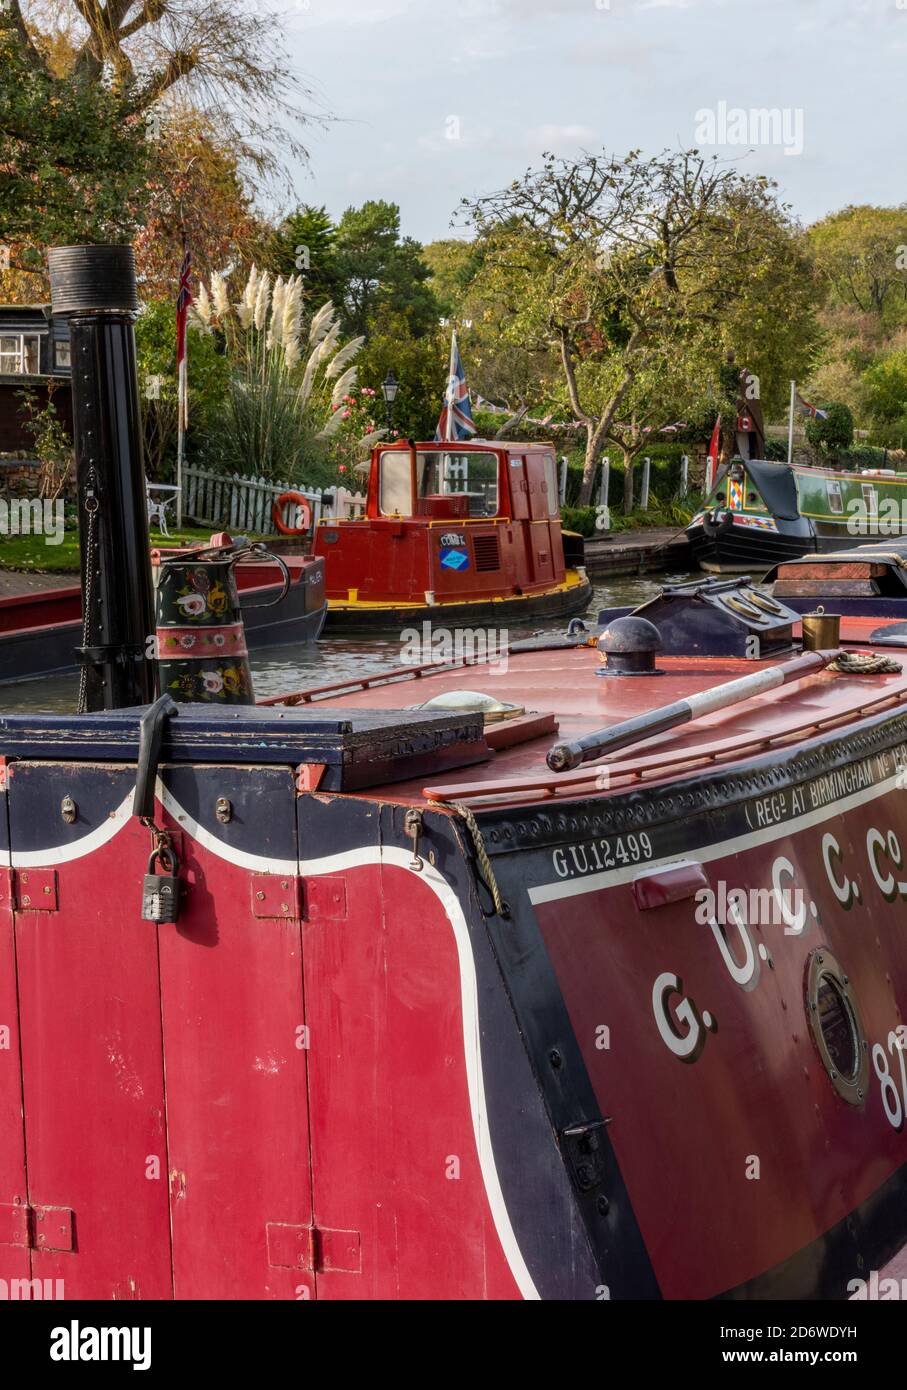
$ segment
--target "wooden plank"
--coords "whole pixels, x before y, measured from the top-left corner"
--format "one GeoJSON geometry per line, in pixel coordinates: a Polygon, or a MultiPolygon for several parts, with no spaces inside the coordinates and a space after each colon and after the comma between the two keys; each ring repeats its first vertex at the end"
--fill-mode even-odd
{"type": "Polygon", "coordinates": [[[787,597],[875,597],[881,592],[876,580],[865,579],[838,580],[829,578],[825,580],[777,580],[772,588],[773,596],[780,599],[787,597]]]}
{"type": "Polygon", "coordinates": [[[865,579],[884,576],[887,566],[878,563],[825,561],[808,563],[786,564],[779,566],[778,575],[779,579],[827,579],[833,574],[836,578],[849,579],[865,579]]]}

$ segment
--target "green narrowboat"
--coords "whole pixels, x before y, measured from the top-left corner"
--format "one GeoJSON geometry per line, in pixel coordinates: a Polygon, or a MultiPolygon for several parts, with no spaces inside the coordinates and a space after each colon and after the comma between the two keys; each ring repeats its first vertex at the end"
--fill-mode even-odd
{"type": "Polygon", "coordinates": [[[812,552],[822,553],[907,534],[907,475],[880,468],[848,473],[819,467],[737,458],[719,475],[701,510],[685,528],[697,565],[712,572],[763,571],[770,566],[812,552]]]}

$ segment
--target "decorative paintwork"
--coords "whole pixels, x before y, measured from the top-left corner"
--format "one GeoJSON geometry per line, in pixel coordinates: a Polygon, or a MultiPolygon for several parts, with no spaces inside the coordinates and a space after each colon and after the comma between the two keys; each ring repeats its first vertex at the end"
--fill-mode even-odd
{"type": "Polygon", "coordinates": [[[868,470],[857,473],[805,466],[736,460],[716,481],[703,507],[686,529],[697,561],[707,568],[752,568],[757,574],[772,564],[810,552],[822,552],[907,535],[907,476],[897,476],[893,470],[868,470]],[[760,478],[773,473],[781,480],[786,473],[791,479],[792,508],[779,510],[771,496],[765,497],[760,478]]]}
{"type": "Polygon", "coordinates": [[[160,689],[179,701],[247,704],[254,701],[254,690],[243,629],[234,567],[235,557],[223,560],[201,558],[187,563],[172,559],[161,564],[156,599],[157,651],[160,689]]]}

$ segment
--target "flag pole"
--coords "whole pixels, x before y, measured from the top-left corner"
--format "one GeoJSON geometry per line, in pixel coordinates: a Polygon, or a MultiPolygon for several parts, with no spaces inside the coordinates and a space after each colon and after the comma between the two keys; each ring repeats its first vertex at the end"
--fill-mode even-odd
{"type": "Polygon", "coordinates": [[[178,373],[178,419],[176,485],[176,518],[178,530],[182,528],[184,508],[183,503],[183,482],[188,414],[188,310],[193,300],[190,287],[191,257],[184,235],[183,242],[183,254],[176,305],[176,349],[178,373]]]}
{"type": "Polygon", "coordinates": [[[455,367],[457,351],[456,333],[454,329],[452,333],[447,392],[448,399],[447,404],[446,434],[447,442],[451,442],[455,439],[452,395],[451,388],[451,382],[455,374],[455,367]]]}
{"type": "Polygon", "coordinates": [[[789,414],[788,451],[787,463],[792,464],[793,448],[794,416],[795,412],[796,392],[796,381],[791,379],[790,409],[789,414]]]}
{"type": "Polygon", "coordinates": [[[176,485],[178,489],[176,499],[176,518],[178,531],[182,529],[183,521],[183,470],[185,455],[185,443],[188,407],[187,370],[188,334],[185,335],[183,356],[179,366],[178,385],[178,428],[176,485]]]}

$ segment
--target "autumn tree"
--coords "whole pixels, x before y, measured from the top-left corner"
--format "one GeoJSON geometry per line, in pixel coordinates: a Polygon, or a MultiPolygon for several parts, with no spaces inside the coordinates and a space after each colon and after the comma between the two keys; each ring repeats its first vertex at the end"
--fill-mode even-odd
{"type": "Polygon", "coordinates": [[[861,427],[869,428],[878,444],[886,444],[903,437],[897,428],[892,436],[893,419],[887,406],[879,413],[877,383],[889,380],[888,357],[902,350],[907,326],[907,205],[893,207],[849,206],[817,222],[808,230],[808,242],[826,297],[820,317],[824,335],[823,345],[810,372],[803,377],[811,398],[845,402],[861,427]]]}
{"type": "Polygon", "coordinates": [[[548,345],[536,339],[521,339],[508,330],[521,305],[522,287],[519,277],[488,274],[489,261],[493,261],[496,249],[494,236],[469,241],[448,239],[427,244],[422,254],[433,275],[429,283],[451,328],[456,328],[471,389],[510,413],[502,417],[497,436],[505,438],[530,410],[537,410],[550,397],[558,378],[556,357],[548,345]]]}
{"type": "Polygon", "coordinates": [[[211,117],[183,105],[173,110],[156,135],[153,165],[141,195],[145,206],[141,226],[134,239],[137,267],[143,298],[173,297],[185,246],[191,248],[194,274],[201,277],[263,260],[272,233],[255,209],[232,146],[222,138],[211,117]]]}
{"type": "Polygon", "coordinates": [[[904,322],[907,317],[907,206],[886,207],[847,206],[810,227],[809,238],[819,271],[827,286],[831,303],[874,317],[881,322],[904,322]]]}
{"type": "Polygon", "coordinates": [[[581,505],[590,501],[598,461],[630,398],[646,380],[658,391],[658,364],[683,356],[700,361],[704,341],[721,342],[721,323],[740,301],[749,278],[776,252],[775,239],[768,230],[789,220],[767,179],[742,175],[692,150],[646,158],[633,151],[623,158],[589,155],[570,161],[545,155],[541,166],[503,190],[465,203],[466,215],[480,237],[494,240],[486,268],[492,290],[511,295],[515,309],[506,330],[527,344],[555,351],[569,410],[586,435],[581,505]]]}
{"type": "Polygon", "coordinates": [[[312,94],[292,72],[286,52],[281,14],[236,0],[73,0],[3,0],[15,44],[22,60],[34,68],[106,86],[128,114],[150,113],[177,95],[216,119],[222,138],[233,142],[241,161],[261,171],[276,171],[287,156],[306,153],[301,140],[305,125],[320,118],[312,94]]]}
{"type": "Polygon", "coordinates": [[[128,207],[149,174],[151,154],[147,144],[144,119],[130,114],[121,97],[107,86],[78,75],[59,76],[44,58],[40,39],[28,36],[15,3],[12,9],[0,9],[0,241],[10,249],[10,264],[21,271],[41,270],[41,261],[30,248],[54,242],[117,239],[128,234],[133,219],[128,207]]]}

